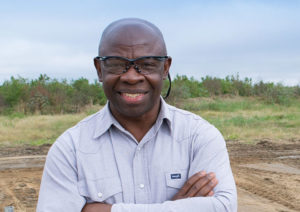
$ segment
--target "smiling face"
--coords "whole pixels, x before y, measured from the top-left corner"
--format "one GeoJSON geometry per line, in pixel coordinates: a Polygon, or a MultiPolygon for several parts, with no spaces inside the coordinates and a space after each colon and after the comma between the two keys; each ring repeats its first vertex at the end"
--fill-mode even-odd
{"type": "MultiPolygon", "coordinates": [[[[104,63],[97,60],[95,60],[95,65],[97,69],[99,78],[103,85],[104,91],[110,103],[110,108],[113,114],[117,118],[121,116],[124,118],[128,117],[137,118],[147,115],[152,115],[156,116],[158,114],[160,102],[160,94],[162,89],[163,81],[167,76],[171,62],[171,58],[165,61],[161,61],[155,73],[147,75],[143,75],[137,72],[133,65],[129,68],[127,72],[119,75],[110,73],[105,67],[104,63]]],[[[164,42],[156,31],[140,23],[129,24],[127,23],[113,28],[101,41],[100,56],[119,56],[133,59],[144,56],[165,56],[166,54],[164,42]]]]}

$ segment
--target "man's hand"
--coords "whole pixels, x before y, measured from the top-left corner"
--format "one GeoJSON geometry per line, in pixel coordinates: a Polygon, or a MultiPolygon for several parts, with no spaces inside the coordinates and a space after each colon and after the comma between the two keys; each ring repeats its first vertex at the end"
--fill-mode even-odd
{"type": "MultiPolygon", "coordinates": [[[[182,199],[191,197],[204,196],[211,196],[215,193],[213,193],[213,188],[217,185],[218,181],[215,176],[216,175],[212,172],[207,174],[204,170],[195,174],[191,177],[190,177],[179,191],[172,199],[173,200],[182,199]]],[[[103,203],[87,203],[82,210],[82,212],[111,212],[112,205],[103,203]]]]}
{"type": "Polygon", "coordinates": [[[89,203],[85,205],[81,212],[111,212],[112,205],[103,203],[89,203]]]}
{"type": "Polygon", "coordinates": [[[216,178],[215,174],[212,172],[207,174],[204,170],[195,174],[191,177],[190,177],[179,191],[172,199],[173,200],[183,199],[185,198],[201,196],[211,196],[215,193],[213,193],[213,188],[217,185],[218,181],[216,178]]]}

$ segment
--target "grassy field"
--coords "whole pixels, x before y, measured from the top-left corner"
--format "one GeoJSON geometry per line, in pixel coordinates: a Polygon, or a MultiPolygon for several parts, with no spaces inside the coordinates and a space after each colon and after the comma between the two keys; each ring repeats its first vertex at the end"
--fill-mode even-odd
{"type": "Polygon", "coordinates": [[[300,139],[300,101],[295,101],[288,105],[267,104],[254,98],[218,98],[216,99],[192,99],[184,104],[183,108],[193,112],[201,116],[217,127],[223,134],[226,140],[237,140],[248,143],[255,143],[258,141],[266,139],[276,142],[280,142],[298,140],[300,139]]]}
{"type": "Polygon", "coordinates": [[[102,106],[94,106],[87,108],[84,112],[76,114],[50,115],[34,115],[26,116],[22,114],[18,113],[13,114],[9,116],[0,116],[0,146],[13,146],[25,144],[34,145],[40,145],[48,143],[53,143],[59,135],[69,128],[74,125],[82,119],[91,114],[99,110],[102,106]]]}
{"type": "MultiPolygon", "coordinates": [[[[217,127],[222,133],[226,140],[237,140],[244,143],[252,144],[262,140],[271,140],[274,142],[283,142],[287,141],[300,140],[300,100],[296,100],[288,105],[267,104],[255,98],[244,98],[238,97],[232,98],[228,97],[226,98],[200,98],[188,99],[183,102],[179,102],[177,106],[195,113],[201,116],[217,127]]],[[[22,114],[16,113],[9,116],[0,116],[0,145],[5,145],[13,146],[25,144],[34,145],[40,145],[46,143],[53,143],[60,134],[68,128],[72,126],[85,117],[97,111],[100,107],[93,106],[86,109],[84,112],[76,114],[54,115],[34,115],[26,116],[22,114]]]]}

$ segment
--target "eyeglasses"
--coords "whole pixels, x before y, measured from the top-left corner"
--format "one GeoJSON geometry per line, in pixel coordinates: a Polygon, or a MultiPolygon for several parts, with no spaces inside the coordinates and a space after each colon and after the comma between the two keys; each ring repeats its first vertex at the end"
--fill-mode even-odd
{"type": "Polygon", "coordinates": [[[106,72],[111,74],[120,75],[127,72],[130,68],[132,66],[133,66],[135,70],[139,73],[143,75],[148,75],[153,74],[158,72],[163,61],[164,61],[170,57],[166,56],[145,56],[134,59],[124,58],[126,57],[114,56],[101,56],[103,57],[97,56],[99,57],[95,57],[95,59],[102,61],[106,72]]]}

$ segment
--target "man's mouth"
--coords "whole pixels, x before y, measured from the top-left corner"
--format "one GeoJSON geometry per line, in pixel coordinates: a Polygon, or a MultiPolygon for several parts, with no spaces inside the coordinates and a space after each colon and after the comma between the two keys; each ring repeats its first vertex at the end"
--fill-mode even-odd
{"type": "Polygon", "coordinates": [[[140,93],[133,93],[135,94],[129,93],[123,93],[124,96],[131,98],[135,98],[141,95],[145,95],[144,94],[140,93]]]}
{"type": "Polygon", "coordinates": [[[142,100],[142,99],[145,95],[147,93],[131,93],[121,92],[121,95],[125,101],[130,102],[137,102],[141,100],[142,100]]]}

